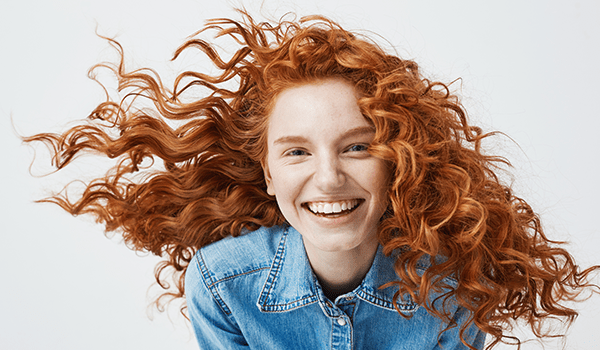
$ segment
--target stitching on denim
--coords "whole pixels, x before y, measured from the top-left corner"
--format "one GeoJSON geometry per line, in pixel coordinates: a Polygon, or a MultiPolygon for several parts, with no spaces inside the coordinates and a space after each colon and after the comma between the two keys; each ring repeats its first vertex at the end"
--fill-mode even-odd
{"type": "Polygon", "coordinates": [[[307,296],[300,299],[284,304],[271,305],[267,306],[268,305],[261,304],[261,311],[268,313],[285,312],[293,310],[312,304],[316,303],[317,301],[314,296],[307,296]],[[295,304],[299,304],[291,307],[289,306],[295,304]],[[307,301],[309,302],[304,302],[307,301]]]}
{"type": "Polygon", "coordinates": [[[354,319],[350,318],[350,324],[348,325],[350,328],[350,349],[354,349],[354,331],[353,320],[354,319]]]}
{"type": "Polygon", "coordinates": [[[285,251],[285,244],[287,240],[288,232],[289,227],[286,226],[282,235],[281,239],[271,266],[271,270],[263,288],[261,291],[259,301],[258,299],[258,304],[261,305],[261,310],[265,306],[267,297],[268,297],[273,289],[276,282],[277,282],[276,278],[282,266],[282,258],[285,251]]]}
{"type": "Polygon", "coordinates": [[[203,280],[207,288],[211,293],[213,297],[226,316],[231,316],[231,311],[221,297],[216,287],[216,283],[212,279],[202,255],[200,251],[197,255],[201,259],[197,259],[200,270],[202,274],[203,280]],[[210,285],[206,281],[211,281],[210,285]]]}
{"type": "Polygon", "coordinates": [[[246,275],[261,271],[267,269],[269,269],[269,267],[260,267],[248,271],[239,273],[229,276],[224,277],[220,279],[216,280],[212,283],[211,287],[214,285],[233,279],[237,277],[246,275]]]}
{"type": "MultiPolygon", "coordinates": [[[[367,292],[365,289],[361,289],[356,293],[359,298],[371,304],[387,309],[391,311],[397,311],[394,307],[392,302],[386,298],[381,298],[372,293],[367,292]]],[[[419,305],[411,301],[403,301],[396,303],[403,312],[414,313],[419,307],[419,305]]]]}
{"type": "Polygon", "coordinates": [[[331,328],[330,333],[331,334],[330,341],[330,346],[333,350],[334,341],[333,343],[334,337],[334,325],[335,319],[332,317],[330,317],[331,324],[331,328]]]}

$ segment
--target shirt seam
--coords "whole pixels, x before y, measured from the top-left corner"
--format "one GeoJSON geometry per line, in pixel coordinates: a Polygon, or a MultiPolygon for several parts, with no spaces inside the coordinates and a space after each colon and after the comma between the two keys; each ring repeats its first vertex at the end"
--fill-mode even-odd
{"type": "Polygon", "coordinates": [[[267,300],[271,294],[275,285],[277,281],[277,276],[279,272],[283,265],[283,257],[285,252],[288,235],[288,231],[289,227],[287,225],[284,230],[271,265],[270,270],[264,285],[261,290],[257,304],[262,312],[272,308],[267,308],[266,306],[267,300]]]}
{"type": "Polygon", "coordinates": [[[217,280],[212,281],[214,280],[211,279],[211,283],[210,288],[216,285],[242,276],[252,274],[263,270],[270,269],[268,268],[270,267],[266,266],[264,267],[260,267],[254,268],[251,270],[234,274],[234,275],[223,277],[217,280]]]}
{"type": "Polygon", "coordinates": [[[220,295],[216,287],[217,283],[218,282],[214,282],[210,275],[209,270],[203,257],[201,253],[198,254],[199,259],[197,259],[198,266],[202,275],[203,281],[205,285],[210,292],[213,298],[219,307],[226,316],[231,317],[232,313],[230,309],[220,295]],[[212,283],[207,283],[209,281],[212,283]]]}

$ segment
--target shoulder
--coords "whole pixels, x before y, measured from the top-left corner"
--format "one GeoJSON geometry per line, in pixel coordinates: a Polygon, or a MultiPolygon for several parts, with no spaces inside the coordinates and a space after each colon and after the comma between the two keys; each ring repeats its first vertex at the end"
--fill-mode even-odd
{"type": "Polygon", "coordinates": [[[191,268],[197,267],[202,276],[208,284],[214,284],[227,279],[240,275],[247,274],[261,270],[270,268],[272,263],[285,228],[281,226],[275,226],[268,228],[262,227],[254,231],[244,231],[240,236],[234,237],[230,236],[200,249],[195,255],[190,264],[191,268]]]}
{"type": "MultiPolygon", "coordinates": [[[[418,258],[414,264],[417,273],[420,277],[429,272],[435,273],[438,271],[437,266],[445,263],[449,260],[447,256],[441,255],[432,256],[427,254],[424,254],[418,258]]],[[[458,270],[453,273],[449,274],[440,277],[433,275],[428,276],[438,283],[445,287],[446,292],[448,288],[453,289],[457,288],[458,284],[458,270]]],[[[405,252],[402,250],[394,251],[394,261],[405,261],[400,256],[405,252]]]]}

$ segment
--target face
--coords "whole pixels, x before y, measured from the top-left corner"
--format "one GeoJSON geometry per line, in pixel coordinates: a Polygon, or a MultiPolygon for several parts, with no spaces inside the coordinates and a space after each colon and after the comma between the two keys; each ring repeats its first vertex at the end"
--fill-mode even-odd
{"type": "Polygon", "coordinates": [[[277,98],[270,116],[267,136],[268,153],[264,168],[269,194],[275,196],[280,209],[287,220],[303,237],[306,249],[333,252],[347,251],[377,246],[376,232],[378,223],[386,208],[389,171],[384,161],[370,155],[367,150],[375,135],[374,128],[363,116],[357,104],[357,92],[351,84],[343,80],[329,79],[285,89],[277,98]]]}

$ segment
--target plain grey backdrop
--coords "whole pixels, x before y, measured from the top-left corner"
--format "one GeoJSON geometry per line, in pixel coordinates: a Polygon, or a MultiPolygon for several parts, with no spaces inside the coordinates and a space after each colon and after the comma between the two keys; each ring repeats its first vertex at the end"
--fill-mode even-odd
{"type": "MultiPolygon", "coordinates": [[[[99,86],[87,78],[87,69],[96,63],[116,58],[107,42],[97,37],[94,32],[117,38],[124,46],[129,67],[153,67],[169,79],[192,62],[169,63],[172,52],[210,17],[238,17],[231,8],[239,2],[199,0],[148,1],[4,0],[0,6],[0,98],[2,179],[0,183],[2,231],[1,235],[0,340],[1,349],[197,349],[191,329],[178,311],[180,304],[174,303],[167,313],[159,313],[147,306],[160,290],[152,286],[156,258],[133,253],[116,237],[107,240],[101,227],[88,217],[73,218],[53,205],[32,203],[76,178],[102,174],[103,165],[88,157],[66,171],[41,178],[31,177],[29,167],[34,156],[33,148],[21,145],[12,128],[25,135],[41,132],[63,130],[75,120],[82,119],[105,97],[99,86]]],[[[600,263],[597,252],[600,245],[598,222],[600,124],[598,106],[600,91],[600,3],[594,0],[575,1],[539,0],[535,1],[417,0],[343,0],[263,1],[244,1],[250,13],[277,18],[289,10],[301,15],[322,14],[340,22],[345,28],[380,35],[379,43],[403,57],[417,60],[427,76],[447,82],[462,78],[452,85],[461,96],[473,122],[489,130],[501,130],[513,139],[501,137],[488,145],[494,153],[506,156],[515,164],[512,181],[517,194],[527,199],[541,216],[549,237],[570,242],[568,247],[582,266],[600,263]]],[[[576,306],[582,313],[564,341],[547,342],[547,349],[597,349],[600,295],[576,306]]],[[[48,153],[39,147],[32,171],[36,176],[50,171],[48,153]]],[[[523,349],[541,349],[541,343],[526,343],[523,349]]]]}

